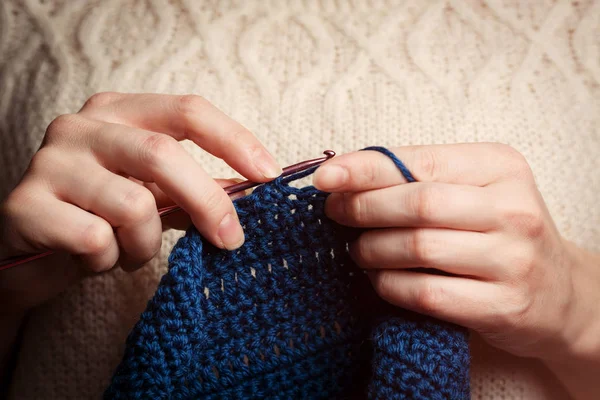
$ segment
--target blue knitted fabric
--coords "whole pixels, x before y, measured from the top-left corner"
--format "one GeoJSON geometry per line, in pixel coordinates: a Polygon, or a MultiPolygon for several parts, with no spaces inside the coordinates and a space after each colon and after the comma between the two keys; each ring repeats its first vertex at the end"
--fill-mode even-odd
{"type": "MultiPolygon", "coordinates": [[[[469,353],[466,329],[394,308],[377,297],[364,273],[349,258],[347,246],[361,231],[335,224],[323,214],[326,194],[312,187],[296,188],[288,184],[312,171],[259,186],[252,194],[234,202],[247,237],[244,246],[233,252],[217,249],[204,240],[193,227],[177,244],[169,259],[169,269],[140,319],[128,337],[124,357],[104,395],[106,399],[317,399],[343,398],[396,399],[469,399],[469,353]]],[[[409,181],[414,180],[403,164],[383,148],[369,148],[389,155],[409,181]]]]}

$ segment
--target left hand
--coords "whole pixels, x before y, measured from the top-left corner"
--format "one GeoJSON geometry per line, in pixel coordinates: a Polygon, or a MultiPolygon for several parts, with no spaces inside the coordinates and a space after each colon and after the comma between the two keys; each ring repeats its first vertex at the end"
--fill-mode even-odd
{"type": "Polygon", "coordinates": [[[600,299],[600,270],[595,259],[561,237],[536,186],[532,172],[523,156],[509,146],[497,144],[459,144],[407,147],[391,149],[405,164],[418,182],[408,184],[392,161],[378,152],[363,151],[340,156],[327,162],[316,171],[314,181],[316,188],[332,193],[325,204],[328,217],[344,225],[378,229],[366,230],[351,247],[351,255],[359,266],[368,270],[375,289],[381,297],[393,304],[467,327],[479,332],[489,343],[517,355],[544,358],[561,357],[568,353],[598,351],[600,338],[598,318],[600,299]],[[436,268],[452,275],[448,276],[419,272],[418,267],[436,268]]]}

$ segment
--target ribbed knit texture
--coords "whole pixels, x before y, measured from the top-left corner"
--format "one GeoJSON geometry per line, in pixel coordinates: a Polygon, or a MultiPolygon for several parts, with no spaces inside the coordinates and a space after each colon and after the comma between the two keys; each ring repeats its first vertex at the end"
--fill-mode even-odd
{"type": "MultiPolygon", "coordinates": [[[[375,143],[391,146],[422,144],[489,141],[508,143],[524,154],[535,173],[537,184],[560,231],[566,238],[592,250],[600,251],[600,224],[598,156],[600,149],[600,2],[592,0],[564,1],[542,0],[520,1],[488,0],[455,1],[335,0],[0,0],[0,198],[15,185],[41,141],[46,127],[58,114],[76,112],[93,93],[107,90],[202,95],[254,132],[284,166],[319,155],[328,147],[341,154],[375,143]]],[[[167,268],[167,257],[182,232],[165,232],[161,254],[150,265],[130,275],[119,270],[88,279],[29,315],[12,391],[12,399],[98,399],[110,382],[111,375],[123,356],[125,338],[145,308],[167,268]]],[[[492,349],[472,334],[472,399],[509,400],[568,399],[552,375],[535,360],[520,358],[492,349]]],[[[186,141],[184,146],[213,177],[231,178],[232,170],[186,141]]]]}
{"type": "MultiPolygon", "coordinates": [[[[179,241],[170,257],[170,266],[155,295],[128,338],[125,355],[106,394],[105,399],[321,399],[344,398],[448,400],[470,400],[468,335],[465,329],[393,308],[378,298],[365,273],[352,262],[347,247],[360,231],[339,225],[327,218],[324,212],[326,194],[311,187],[297,189],[287,184],[293,177],[274,181],[260,187],[249,197],[236,201],[236,206],[248,240],[239,250],[232,252],[215,248],[202,239],[194,227],[179,241]]],[[[414,180],[402,163],[385,149],[374,147],[378,151],[390,155],[409,181],[414,180]]]]}

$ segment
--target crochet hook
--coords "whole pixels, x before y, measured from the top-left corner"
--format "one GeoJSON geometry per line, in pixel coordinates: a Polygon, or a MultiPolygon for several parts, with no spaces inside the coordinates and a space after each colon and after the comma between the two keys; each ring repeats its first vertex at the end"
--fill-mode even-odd
{"type": "MultiPolygon", "coordinates": [[[[280,177],[288,176],[308,169],[321,164],[325,161],[335,156],[336,153],[332,150],[325,150],[323,153],[324,157],[303,161],[299,163],[291,165],[283,169],[283,171],[280,177]]],[[[264,183],[249,181],[249,180],[237,183],[224,188],[225,192],[229,195],[240,192],[264,183]]],[[[172,213],[180,210],[180,206],[174,205],[159,209],[159,215],[163,217],[172,213]]]]}
{"type": "MultiPolygon", "coordinates": [[[[320,165],[337,154],[332,150],[325,150],[322,157],[303,161],[284,168],[280,177],[288,176],[308,169],[320,165]]],[[[0,261],[0,271],[7,269],[35,260],[48,256],[54,253],[53,251],[48,251],[43,253],[14,256],[0,261]]],[[[251,181],[246,180],[226,187],[224,188],[225,192],[229,195],[243,191],[255,187],[264,183],[251,181]]],[[[174,205],[158,209],[159,216],[162,218],[173,213],[182,210],[179,206],[174,205]]]]}

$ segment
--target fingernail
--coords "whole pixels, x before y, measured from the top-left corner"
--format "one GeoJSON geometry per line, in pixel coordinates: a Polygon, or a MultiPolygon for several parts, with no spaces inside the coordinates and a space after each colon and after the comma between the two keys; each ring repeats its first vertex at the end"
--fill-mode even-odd
{"type": "Polygon", "coordinates": [[[264,150],[260,149],[253,156],[253,162],[255,166],[264,177],[268,179],[274,179],[280,176],[283,172],[274,159],[269,153],[264,150]]]}
{"type": "Polygon", "coordinates": [[[219,226],[218,231],[218,235],[222,245],[222,247],[228,250],[233,250],[239,248],[243,244],[245,240],[243,231],[238,219],[231,214],[227,214],[222,220],[219,226]]]}
{"type": "Polygon", "coordinates": [[[336,165],[324,165],[316,170],[314,180],[316,184],[317,182],[319,188],[332,190],[341,187],[345,184],[348,179],[348,171],[343,167],[336,165]]]}

